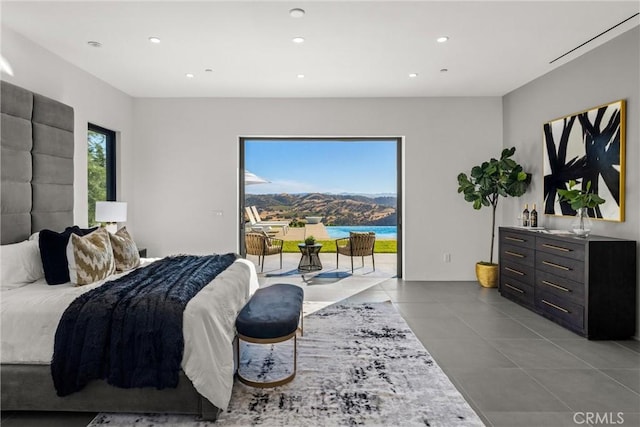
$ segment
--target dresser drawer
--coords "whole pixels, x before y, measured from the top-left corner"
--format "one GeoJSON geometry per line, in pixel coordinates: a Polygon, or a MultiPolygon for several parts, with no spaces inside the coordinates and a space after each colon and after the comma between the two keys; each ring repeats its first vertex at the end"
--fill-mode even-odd
{"type": "Polygon", "coordinates": [[[584,330],[584,309],[582,305],[576,304],[553,294],[544,292],[539,292],[536,289],[535,298],[535,307],[551,317],[559,320],[563,323],[570,325],[573,329],[584,330]]]}
{"type": "Polygon", "coordinates": [[[502,261],[511,261],[529,266],[534,266],[534,249],[532,248],[522,247],[505,244],[500,245],[500,255],[502,261]]]}
{"type": "Polygon", "coordinates": [[[584,260],[585,254],[585,245],[581,243],[575,243],[545,238],[546,237],[538,237],[536,240],[536,250],[567,258],[575,259],[580,261],[584,260]]]}
{"type": "Polygon", "coordinates": [[[561,257],[553,254],[540,251],[536,251],[535,264],[536,269],[548,272],[561,277],[581,283],[584,282],[584,273],[585,266],[584,262],[569,258],[561,257]]]}
{"type": "Polygon", "coordinates": [[[566,298],[577,304],[584,305],[585,287],[583,283],[576,282],[563,277],[552,274],[542,270],[536,271],[535,284],[536,289],[546,293],[550,293],[556,295],[561,298],[566,298]]]}
{"type": "Polygon", "coordinates": [[[504,277],[503,275],[500,285],[500,293],[504,296],[517,301],[522,304],[532,307],[534,306],[534,288],[532,285],[521,282],[511,277],[504,277]]]}
{"type": "Polygon", "coordinates": [[[503,282],[503,278],[508,277],[513,278],[521,282],[532,286],[534,283],[534,267],[526,265],[503,260],[500,264],[501,283],[503,282]]]}
{"type": "Polygon", "coordinates": [[[513,245],[521,247],[530,248],[535,248],[535,235],[532,233],[521,233],[515,232],[508,230],[500,230],[500,238],[501,244],[506,244],[513,245]]]}

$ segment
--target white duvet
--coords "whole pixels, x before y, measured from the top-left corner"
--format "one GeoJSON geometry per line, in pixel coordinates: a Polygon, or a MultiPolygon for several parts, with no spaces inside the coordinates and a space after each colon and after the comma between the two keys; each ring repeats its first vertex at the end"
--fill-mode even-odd
{"type": "MultiPolygon", "coordinates": [[[[187,304],[183,317],[183,329],[185,345],[181,367],[199,393],[220,409],[226,409],[231,395],[234,365],[232,344],[235,334],[235,320],[238,313],[258,287],[258,282],[254,264],[243,259],[238,259],[204,288],[187,304]]],[[[104,281],[78,288],[70,283],[49,287],[44,279],[15,289],[3,290],[0,296],[1,316],[1,336],[0,359],[1,364],[50,364],[53,354],[55,331],[64,311],[77,296],[103,284],[104,281]]],[[[142,260],[144,265],[153,260],[142,260]]],[[[117,278],[124,274],[118,274],[109,279],[117,278]]]]}

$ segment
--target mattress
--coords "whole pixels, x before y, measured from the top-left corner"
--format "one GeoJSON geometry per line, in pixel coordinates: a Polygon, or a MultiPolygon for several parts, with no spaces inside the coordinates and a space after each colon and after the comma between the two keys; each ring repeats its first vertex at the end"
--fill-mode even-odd
{"type": "MultiPolygon", "coordinates": [[[[232,344],[235,336],[235,320],[238,313],[258,287],[258,282],[254,264],[243,259],[238,259],[197,294],[187,305],[183,315],[183,330],[185,345],[181,368],[199,393],[220,409],[226,409],[230,398],[233,381],[234,365],[232,344]]],[[[69,283],[50,287],[43,279],[12,290],[3,290],[0,296],[1,333],[0,362],[4,364],[50,364],[53,354],[55,331],[64,311],[75,298],[83,293],[102,285],[105,281],[78,287],[69,283]]],[[[153,259],[143,259],[141,265],[147,265],[153,259]]],[[[109,280],[120,277],[125,274],[112,275],[109,280]]]]}

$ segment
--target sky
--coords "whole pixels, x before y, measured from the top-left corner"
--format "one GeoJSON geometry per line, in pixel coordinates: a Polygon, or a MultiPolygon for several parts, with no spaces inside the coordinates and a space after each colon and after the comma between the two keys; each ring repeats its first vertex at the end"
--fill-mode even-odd
{"type": "Polygon", "coordinates": [[[397,151],[395,139],[385,140],[257,140],[245,139],[245,170],[253,173],[270,182],[265,184],[246,185],[245,190],[247,194],[296,193],[348,193],[365,194],[396,193],[397,151]]]}

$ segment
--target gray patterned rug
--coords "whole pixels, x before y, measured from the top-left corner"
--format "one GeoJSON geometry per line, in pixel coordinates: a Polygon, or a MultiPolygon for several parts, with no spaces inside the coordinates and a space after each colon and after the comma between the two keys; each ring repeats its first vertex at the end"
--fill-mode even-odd
{"type": "MultiPolygon", "coordinates": [[[[335,304],[304,318],[304,336],[298,339],[298,370],[296,378],[290,384],[270,389],[255,389],[236,382],[229,407],[215,424],[198,421],[193,416],[99,414],[89,426],[148,426],[167,425],[179,427],[232,426],[342,426],[365,425],[390,426],[483,426],[482,422],[449,380],[415,336],[391,303],[369,304],[335,304]]],[[[287,374],[276,368],[291,365],[292,346],[280,344],[274,346],[244,346],[241,363],[244,375],[253,378],[279,378],[287,374]]]]}

